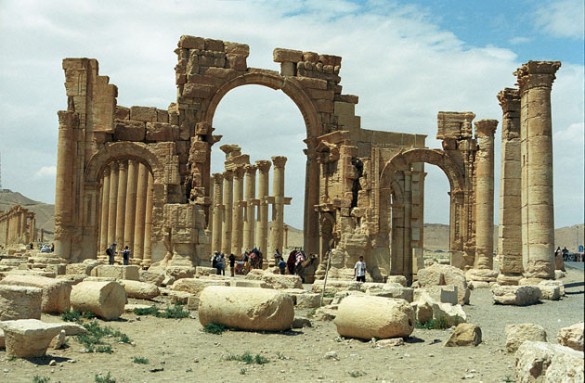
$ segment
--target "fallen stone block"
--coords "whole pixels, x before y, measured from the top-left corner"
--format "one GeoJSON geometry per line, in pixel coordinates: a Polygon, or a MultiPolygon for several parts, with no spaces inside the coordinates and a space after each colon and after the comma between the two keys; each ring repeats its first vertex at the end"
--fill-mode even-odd
{"type": "Polygon", "coordinates": [[[201,292],[205,288],[209,286],[230,286],[230,280],[226,280],[191,278],[184,278],[179,280],[172,286],[172,290],[177,291],[181,291],[190,293],[196,296],[199,296],[201,292]]]}
{"type": "Polygon", "coordinates": [[[474,324],[466,323],[461,323],[457,325],[457,326],[446,343],[445,342],[445,347],[473,346],[479,345],[482,341],[482,334],[481,329],[478,325],[474,324]]]}
{"type": "Polygon", "coordinates": [[[218,286],[210,286],[201,291],[198,311],[200,323],[204,326],[211,323],[220,324],[233,328],[257,331],[283,331],[291,328],[294,317],[294,305],[290,296],[271,289],[241,288],[218,286]]]}
{"type": "Polygon", "coordinates": [[[284,275],[268,273],[264,273],[261,280],[274,289],[285,289],[302,288],[302,282],[301,278],[297,275],[284,275]]]}
{"type": "Polygon", "coordinates": [[[494,304],[525,306],[536,304],[540,302],[541,292],[539,288],[532,286],[494,286],[492,289],[492,293],[494,304]]]}
{"type": "Polygon", "coordinates": [[[469,303],[470,291],[466,280],[465,273],[460,269],[454,266],[437,264],[432,265],[419,270],[418,270],[417,275],[418,281],[418,285],[423,288],[431,286],[439,286],[448,285],[457,286],[458,296],[458,303],[464,305],[469,303]]]}
{"type": "MultiPolygon", "coordinates": [[[[555,287],[555,286],[559,288],[559,291],[560,297],[564,297],[566,295],[565,291],[564,284],[562,281],[558,280],[542,280],[537,286],[542,289],[543,286],[551,287],[555,287]]],[[[543,297],[543,299],[549,299],[544,297],[543,297]]],[[[553,300],[559,300],[557,299],[550,299],[553,300]]],[[[544,296],[544,291],[543,294],[544,296]]]]}
{"type": "Polygon", "coordinates": [[[196,268],[194,267],[182,266],[168,266],[165,270],[166,275],[173,278],[176,281],[180,279],[187,278],[194,278],[195,276],[196,268]]]}
{"type": "Polygon", "coordinates": [[[159,287],[161,286],[165,278],[165,269],[156,267],[152,267],[147,270],[139,270],[139,280],[142,282],[151,283],[159,287]]]}
{"type": "Polygon", "coordinates": [[[74,286],[71,295],[71,305],[73,309],[83,312],[90,312],[99,317],[105,320],[111,320],[119,318],[124,313],[124,307],[127,302],[127,296],[123,286],[120,283],[112,281],[107,282],[95,281],[84,281],[74,286]]]}
{"type": "MultiPolygon", "coordinates": [[[[338,292],[345,291],[362,291],[362,284],[363,283],[349,280],[328,280],[325,286],[325,294],[334,294],[338,292]]],[[[324,280],[316,280],[312,286],[312,292],[317,293],[322,293],[324,286],[324,280]]]]}
{"type": "Polygon", "coordinates": [[[70,305],[71,284],[64,280],[39,276],[23,275],[13,275],[11,274],[1,281],[0,284],[4,285],[37,287],[42,289],[42,298],[41,309],[43,313],[59,314],[69,309],[70,305]]]}
{"type": "Polygon", "coordinates": [[[557,335],[557,339],[559,343],[564,346],[569,347],[577,351],[584,351],[584,324],[585,323],[581,322],[568,327],[561,328],[557,335]]]}
{"type": "Polygon", "coordinates": [[[442,286],[440,292],[440,302],[444,303],[457,304],[458,304],[458,291],[457,286],[442,286]]]}
{"type": "Polygon", "coordinates": [[[311,293],[306,293],[304,294],[297,294],[296,297],[296,307],[303,308],[315,308],[320,307],[321,294],[311,293]]]}
{"type": "Polygon", "coordinates": [[[0,321],[24,319],[41,319],[42,288],[23,286],[0,285],[0,321]]]}
{"type": "Polygon", "coordinates": [[[518,349],[515,355],[515,360],[516,382],[521,383],[546,382],[581,382],[585,381],[584,365],[583,361],[584,355],[583,353],[561,345],[539,342],[525,341],[518,349]]]}
{"type": "Polygon", "coordinates": [[[368,285],[365,283],[364,285],[366,294],[369,295],[390,298],[403,299],[408,302],[412,302],[414,298],[414,292],[413,288],[405,287],[400,284],[395,283],[377,284],[368,285]]]}
{"type": "Polygon", "coordinates": [[[385,298],[365,295],[367,296],[347,296],[339,305],[337,315],[334,322],[337,327],[337,331],[340,336],[370,340],[372,338],[382,339],[400,337],[407,337],[413,332],[415,323],[415,316],[414,311],[407,301],[400,299],[385,298]]]}
{"type": "Polygon", "coordinates": [[[231,281],[231,286],[236,287],[240,287],[259,288],[271,288],[273,287],[269,284],[261,280],[245,280],[237,279],[239,280],[235,280],[231,281]]]}
{"type": "Polygon", "coordinates": [[[328,305],[317,308],[313,317],[314,320],[323,321],[330,321],[334,320],[337,315],[339,305],[335,304],[331,304],[329,305],[328,305]]]}
{"type": "Polygon", "coordinates": [[[140,268],[136,265],[99,265],[91,270],[91,276],[98,277],[108,277],[118,279],[134,280],[138,281],[140,276],[139,273],[140,268]]]}
{"type": "Polygon", "coordinates": [[[312,323],[311,322],[308,318],[300,317],[295,317],[292,324],[292,328],[297,328],[312,327],[312,323]]]}
{"type": "Polygon", "coordinates": [[[61,329],[60,324],[46,323],[36,319],[22,319],[20,320],[6,321],[0,322],[0,327],[4,332],[6,353],[8,357],[30,358],[44,356],[52,339],[60,333],[61,329]]]}
{"type": "Polygon", "coordinates": [[[505,329],[506,339],[506,348],[509,353],[516,352],[523,342],[528,341],[536,341],[547,342],[547,337],[546,330],[541,326],[530,323],[524,323],[520,324],[514,324],[506,325],[505,329]]]}
{"type": "Polygon", "coordinates": [[[196,272],[195,276],[197,277],[208,276],[212,276],[217,274],[217,269],[212,267],[197,266],[196,268],[196,272]]]}
{"type": "Polygon", "coordinates": [[[397,283],[405,287],[406,287],[407,283],[407,280],[405,276],[399,275],[391,275],[387,277],[386,283],[391,284],[397,283]]]}
{"type": "Polygon", "coordinates": [[[101,265],[101,261],[87,259],[80,263],[71,263],[66,265],[66,274],[72,274],[76,275],[83,274],[88,276],[91,275],[91,271],[97,266],[101,265]]]}
{"type": "Polygon", "coordinates": [[[134,280],[119,280],[118,282],[123,286],[127,294],[128,298],[143,299],[149,300],[154,298],[160,295],[160,289],[155,285],[150,283],[142,282],[134,280]]]}

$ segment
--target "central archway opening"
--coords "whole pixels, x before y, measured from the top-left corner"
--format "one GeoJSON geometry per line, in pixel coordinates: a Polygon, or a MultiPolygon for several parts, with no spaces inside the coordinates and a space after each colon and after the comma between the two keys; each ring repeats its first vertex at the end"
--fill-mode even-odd
{"type": "MultiPolygon", "coordinates": [[[[305,123],[301,113],[293,101],[285,94],[260,85],[244,85],[230,90],[220,101],[214,115],[213,121],[214,135],[221,135],[222,139],[212,147],[211,160],[211,173],[223,173],[226,155],[221,149],[221,145],[232,144],[240,146],[242,155],[249,155],[250,164],[264,160],[271,161],[272,157],[283,156],[287,158],[284,170],[284,195],[291,198],[289,204],[285,204],[284,209],[285,237],[283,250],[303,246],[303,230],[305,191],[306,157],[302,151],[307,147],[303,141],[307,136],[305,123]]],[[[271,165],[268,192],[271,197],[274,193],[273,186],[273,175],[274,165],[271,165]]],[[[269,222],[273,217],[273,210],[269,209],[269,222]]],[[[258,185],[258,175],[255,181],[258,185]]]]}

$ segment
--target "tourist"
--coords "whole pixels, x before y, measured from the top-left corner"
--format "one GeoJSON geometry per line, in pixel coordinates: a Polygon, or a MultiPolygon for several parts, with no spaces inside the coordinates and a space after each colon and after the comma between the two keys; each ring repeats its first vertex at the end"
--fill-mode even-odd
{"type": "Polygon", "coordinates": [[[280,260],[277,265],[280,271],[280,274],[283,275],[284,275],[286,270],[287,264],[281,256],[280,259],[280,260]]]}
{"type": "Polygon", "coordinates": [[[278,266],[280,262],[281,259],[283,259],[282,255],[279,251],[278,249],[275,250],[274,259],[274,264],[278,266]]]}
{"type": "Polygon", "coordinates": [[[235,275],[235,260],[236,258],[234,254],[232,253],[230,253],[229,257],[228,257],[230,265],[230,269],[231,277],[234,277],[235,275]]]}
{"type": "Polygon", "coordinates": [[[130,251],[128,246],[125,246],[124,250],[122,252],[123,259],[123,263],[124,265],[128,265],[129,263],[130,251]]]}
{"type": "Polygon", "coordinates": [[[110,265],[114,265],[114,261],[116,253],[116,247],[117,245],[114,241],[106,250],[106,254],[108,255],[109,259],[109,263],[110,265]]]}
{"type": "Polygon", "coordinates": [[[217,274],[220,275],[224,275],[225,277],[225,257],[223,253],[220,253],[219,258],[216,264],[217,264],[217,274]]]}
{"type": "Polygon", "coordinates": [[[366,281],[365,277],[366,273],[366,264],[363,256],[359,256],[359,260],[356,263],[354,267],[354,275],[356,279],[357,282],[364,282],[366,281]]]}

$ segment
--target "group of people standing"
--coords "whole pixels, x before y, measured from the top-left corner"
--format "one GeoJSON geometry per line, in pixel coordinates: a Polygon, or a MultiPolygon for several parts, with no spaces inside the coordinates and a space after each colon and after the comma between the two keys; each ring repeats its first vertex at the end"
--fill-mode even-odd
{"type": "MultiPolygon", "coordinates": [[[[115,263],[115,256],[118,254],[116,250],[117,246],[117,242],[113,242],[106,250],[106,254],[108,255],[108,260],[110,265],[114,265],[115,263]]],[[[121,252],[122,257],[123,261],[123,265],[129,265],[129,260],[131,255],[131,251],[129,250],[129,246],[126,245],[124,249],[121,252]]]]}

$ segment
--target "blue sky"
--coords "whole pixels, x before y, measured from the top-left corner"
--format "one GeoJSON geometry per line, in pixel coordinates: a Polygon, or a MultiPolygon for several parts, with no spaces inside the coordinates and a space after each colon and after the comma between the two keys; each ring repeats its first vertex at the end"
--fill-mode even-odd
{"type": "MultiPolygon", "coordinates": [[[[513,72],[527,60],[558,60],[563,63],[553,87],[554,174],[555,226],[560,227],[584,222],[584,19],[583,0],[538,1],[517,0],[405,1],[187,1],[142,1],[0,0],[0,154],[2,158],[2,186],[48,204],[54,202],[57,147],[57,111],[67,108],[61,60],[66,57],[89,57],[99,59],[101,73],[119,87],[118,105],[141,105],[165,108],[177,97],[174,82],[175,48],[180,35],[187,34],[248,44],[250,48],[249,67],[279,70],[272,60],[272,49],[279,47],[343,56],[341,71],[343,93],[360,96],[356,111],[365,129],[427,134],[427,145],[433,149],[441,145],[435,138],[437,111],[474,111],[477,120],[487,118],[501,120],[501,110],[495,97],[499,90],[516,85],[513,72]]],[[[305,133],[302,118],[293,103],[282,93],[259,87],[241,87],[229,93],[219,105],[214,124],[217,134],[225,135],[220,143],[239,143],[254,160],[285,154],[288,158],[286,188],[294,203],[285,212],[287,222],[296,227],[302,226],[302,184],[304,180],[303,140],[305,133]]],[[[445,176],[433,166],[427,166],[425,222],[448,223],[448,184],[445,176]]],[[[215,171],[220,168],[223,153],[217,149],[213,154],[215,171]]],[[[496,135],[496,175],[499,175],[499,126],[496,135]]],[[[497,216],[499,185],[496,179],[495,202],[497,216]]]]}

